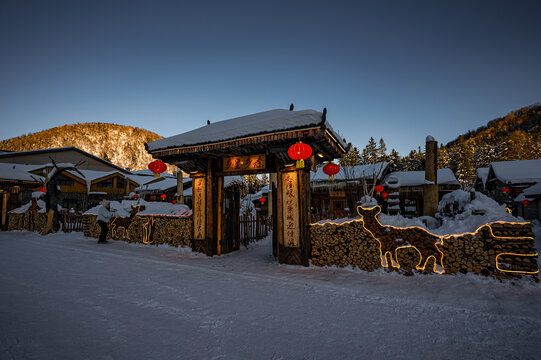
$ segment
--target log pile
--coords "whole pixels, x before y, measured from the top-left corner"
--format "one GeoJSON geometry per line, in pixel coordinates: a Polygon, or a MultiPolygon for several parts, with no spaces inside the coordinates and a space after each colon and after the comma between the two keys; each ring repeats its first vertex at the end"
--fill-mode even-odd
{"type": "Polygon", "coordinates": [[[8,231],[18,230],[22,230],[35,231],[41,232],[45,227],[47,219],[47,213],[37,213],[31,216],[30,212],[19,214],[21,213],[12,213],[8,214],[8,231]]]}
{"type": "MultiPolygon", "coordinates": [[[[534,237],[531,224],[498,222],[480,227],[476,232],[444,237],[436,246],[443,255],[443,264],[444,274],[471,273],[494,277],[500,279],[512,279],[526,276],[538,281],[538,260],[537,251],[534,246],[534,237]]],[[[363,221],[354,221],[342,224],[327,223],[309,225],[312,244],[312,264],[318,266],[350,266],[369,271],[382,267],[379,256],[380,252],[380,244],[364,226],[363,221]]],[[[400,268],[387,267],[391,271],[397,270],[406,276],[414,272],[421,259],[420,253],[412,247],[398,247],[395,252],[400,268]]],[[[411,239],[423,233],[417,228],[401,228],[399,233],[402,238],[396,241],[411,239]]],[[[423,272],[428,273],[433,271],[436,258],[429,257],[423,272]]],[[[391,264],[391,257],[387,253],[387,263],[391,264]]]]}
{"type": "MultiPolygon", "coordinates": [[[[122,231],[115,231],[115,240],[122,240],[135,243],[143,243],[156,245],[165,244],[172,246],[191,247],[192,231],[192,217],[154,216],[142,216],[136,216],[130,224],[126,232],[122,231]]],[[[96,215],[85,215],[83,219],[85,236],[99,238],[100,228],[96,221],[96,215]]],[[[111,230],[107,236],[111,238],[111,230]]]]}
{"type": "Polygon", "coordinates": [[[371,237],[369,233],[364,230],[361,222],[355,221],[339,225],[331,223],[327,223],[323,225],[314,224],[310,226],[310,233],[312,244],[312,264],[319,266],[337,266],[342,267],[349,266],[363,270],[371,271],[380,267],[379,250],[379,245],[377,241],[371,237]]]}

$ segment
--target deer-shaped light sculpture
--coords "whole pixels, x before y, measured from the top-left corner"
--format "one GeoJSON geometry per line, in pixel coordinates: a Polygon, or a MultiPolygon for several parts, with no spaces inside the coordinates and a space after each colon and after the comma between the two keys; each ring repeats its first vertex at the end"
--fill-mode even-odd
{"type": "Polygon", "coordinates": [[[127,238],[128,229],[134,218],[137,213],[145,209],[145,206],[137,205],[138,206],[131,205],[130,215],[126,217],[117,217],[113,218],[111,225],[111,234],[113,238],[123,239],[127,238]],[[119,229],[123,229],[122,230],[119,237],[118,234],[119,229]]]}

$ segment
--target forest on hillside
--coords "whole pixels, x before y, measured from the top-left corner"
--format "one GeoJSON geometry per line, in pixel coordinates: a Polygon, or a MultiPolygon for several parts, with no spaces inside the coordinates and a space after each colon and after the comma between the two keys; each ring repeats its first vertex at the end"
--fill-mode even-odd
{"type": "Polygon", "coordinates": [[[144,143],[154,141],[163,137],[147,130],[135,127],[106,123],[82,123],[61,126],[0,141],[0,149],[12,151],[22,151],[73,146],[125,168],[133,170],[146,169],[152,158],[145,150],[144,143]]]}
{"type": "MultiPolygon", "coordinates": [[[[441,145],[438,150],[438,168],[450,168],[464,188],[468,188],[474,183],[476,175],[476,169],[489,166],[490,162],[499,161],[524,160],[541,158],[541,104],[537,103],[512,112],[503,117],[489,121],[486,125],[459,136],[454,140],[445,145],[441,145]]],[[[408,155],[401,157],[393,148],[388,154],[386,144],[382,138],[377,142],[372,137],[361,152],[356,146],[351,146],[349,151],[340,161],[340,165],[347,165],[368,164],[380,161],[389,161],[392,171],[409,171],[424,170],[424,150],[420,147],[416,150],[412,150],[408,155]]]]}

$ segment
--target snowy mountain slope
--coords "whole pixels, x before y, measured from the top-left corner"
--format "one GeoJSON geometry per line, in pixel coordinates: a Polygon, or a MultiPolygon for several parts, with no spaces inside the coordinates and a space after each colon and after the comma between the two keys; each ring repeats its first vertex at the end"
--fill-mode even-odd
{"type": "Polygon", "coordinates": [[[133,170],[146,169],[148,164],[152,159],[144,147],[144,143],[156,140],[163,137],[147,130],[135,127],[104,123],[83,123],[57,127],[5,140],[0,141],[0,150],[20,151],[73,146],[102,158],[124,168],[129,168],[133,170]]]}

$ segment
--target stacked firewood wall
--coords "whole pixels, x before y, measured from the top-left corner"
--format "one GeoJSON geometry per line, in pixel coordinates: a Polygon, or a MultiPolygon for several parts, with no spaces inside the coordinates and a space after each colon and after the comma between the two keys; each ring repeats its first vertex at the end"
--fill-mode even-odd
{"type": "MultiPolygon", "coordinates": [[[[117,240],[122,240],[130,242],[143,243],[155,245],[166,244],[177,247],[191,247],[192,233],[192,217],[156,216],[143,216],[136,216],[131,223],[126,232],[123,228],[115,229],[113,237],[112,230],[112,226],[110,226],[108,237],[117,240]]],[[[84,220],[84,232],[85,236],[99,238],[100,228],[96,221],[96,215],[85,215],[84,220]]]]}
{"type": "Polygon", "coordinates": [[[45,227],[47,219],[47,213],[36,213],[32,215],[30,212],[20,214],[12,213],[8,214],[8,231],[19,230],[37,231],[41,232],[45,227]]]}
{"type": "MultiPolygon", "coordinates": [[[[531,224],[507,223],[500,222],[481,227],[476,232],[446,237],[437,245],[443,256],[444,274],[471,273],[494,277],[500,279],[507,279],[518,278],[525,276],[538,280],[538,257],[534,242],[531,224]]],[[[337,266],[342,267],[349,266],[363,270],[370,271],[381,267],[379,242],[364,228],[362,220],[340,224],[329,223],[310,225],[310,230],[312,245],[312,265],[321,266],[337,266]]],[[[397,249],[397,259],[400,265],[400,269],[389,267],[388,270],[396,270],[405,275],[411,275],[420,261],[420,254],[413,247],[406,247],[397,249]]],[[[406,239],[410,236],[419,236],[419,230],[405,228],[402,233],[406,239]]],[[[429,273],[433,271],[435,261],[434,257],[430,257],[423,272],[429,273]]],[[[390,264],[390,259],[387,255],[387,263],[390,264]]]]}

